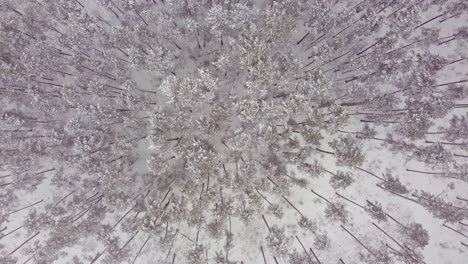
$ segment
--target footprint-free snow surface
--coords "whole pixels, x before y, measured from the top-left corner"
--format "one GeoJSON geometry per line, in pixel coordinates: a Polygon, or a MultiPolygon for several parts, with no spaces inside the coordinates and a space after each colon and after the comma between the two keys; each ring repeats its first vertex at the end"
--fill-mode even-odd
{"type": "Polygon", "coordinates": [[[0,1],[0,263],[5,264],[319,264],[468,264],[468,1],[462,0],[9,0],[0,1]]]}

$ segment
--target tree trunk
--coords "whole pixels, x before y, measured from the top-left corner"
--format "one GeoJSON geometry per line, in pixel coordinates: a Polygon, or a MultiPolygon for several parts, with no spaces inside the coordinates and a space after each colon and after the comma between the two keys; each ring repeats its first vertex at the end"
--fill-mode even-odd
{"type": "Polygon", "coordinates": [[[259,192],[258,188],[255,188],[258,194],[271,206],[273,206],[273,205],[263,194],[259,192]]]}
{"type": "MultiPolygon", "coordinates": [[[[151,237],[151,235],[148,236],[148,237],[140,248],[137,254],[134,259],[133,258],[132,264],[134,264],[136,260],[145,246],[147,242],[148,242],[151,237]]],[[[175,256],[174,257],[175,259],[175,256]]]]}
{"type": "Polygon", "coordinates": [[[166,263],[167,259],[168,259],[174,245],[175,240],[179,232],[179,231],[177,228],[173,239],[171,243],[171,245],[166,256],[164,263],[166,263]]]}
{"type": "Polygon", "coordinates": [[[465,146],[468,144],[464,143],[460,143],[444,142],[438,142],[427,140],[425,140],[425,144],[426,143],[430,144],[439,143],[443,145],[450,145],[461,146],[465,146]]]}
{"type": "Polygon", "coordinates": [[[385,181],[385,179],[380,177],[373,173],[369,171],[359,167],[354,167],[357,168],[359,170],[360,170],[369,174],[375,177],[380,180],[385,181]]]}
{"type": "Polygon", "coordinates": [[[40,232],[36,232],[33,236],[29,237],[27,240],[17,247],[6,256],[8,256],[12,255],[14,253],[22,247],[31,240],[35,237],[40,234],[40,232]]]}
{"type": "Polygon", "coordinates": [[[24,227],[24,225],[20,226],[13,230],[1,236],[0,235],[0,239],[1,239],[11,234],[24,227]]]}
{"type": "Polygon", "coordinates": [[[317,260],[318,264],[322,264],[315,253],[312,249],[313,248],[309,248],[315,259],[317,260]]]}
{"type": "Polygon", "coordinates": [[[319,197],[324,200],[329,204],[332,204],[330,201],[314,191],[314,190],[311,189],[310,191],[319,197]]]}
{"type": "Polygon", "coordinates": [[[464,80],[455,81],[446,83],[439,84],[437,85],[432,86],[434,87],[439,87],[451,85],[456,84],[468,82],[468,79],[464,79],[464,80]]]}
{"type": "Polygon", "coordinates": [[[468,236],[453,228],[448,226],[444,223],[443,226],[451,230],[464,237],[468,239],[468,236]]]}
{"type": "Polygon", "coordinates": [[[395,222],[405,229],[408,229],[408,227],[403,224],[399,221],[397,220],[393,217],[387,213],[386,214],[387,216],[395,222]]]}
{"type": "Polygon", "coordinates": [[[347,229],[342,225],[341,226],[342,230],[343,229],[350,235],[362,246],[370,253],[375,257],[376,257],[375,253],[374,253],[364,244],[356,237],[347,229]]]}
{"type": "Polygon", "coordinates": [[[261,245],[260,247],[264,262],[264,264],[267,264],[266,258],[264,252],[263,248],[261,245]]]}
{"type": "Polygon", "coordinates": [[[391,236],[376,224],[374,223],[372,223],[373,225],[383,233],[394,242],[401,248],[406,251],[407,251],[407,248],[405,247],[394,238],[391,236]]]}
{"type": "Polygon", "coordinates": [[[112,227],[113,230],[127,215],[135,208],[136,204],[128,210],[113,226],[112,227]]]}
{"type": "Polygon", "coordinates": [[[416,29],[423,26],[432,21],[436,19],[445,15],[447,13],[442,13],[444,14],[441,14],[430,19],[420,24],[413,29],[416,29]]]}
{"type": "Polygon", "coordinates": [[[295,236],[297,240],[300,244],[303,249],[304,252],[307,256],[309,260],[310,264],[314,264],[311,258],[303,244],[299,239],[297,235],[295,236]]]}
{"type": "Polygon", "coordinates": [[[42,200],[39,201],[34,203],[21,208],[14,211],[8,213],[3,216],[7,216],[18,212],[31,207],[36,205],[44,201],[42,200]]]}
{"type": "Polygon", "coordinates": [[[395,192],[386,188],[385,188],[378,184],[375,185],[379,187],[382,189],[387,191],[404,199],[414,202],[418,204],[421,204],[418,201],[402,195],[395,192]]]}
{"type": "Polygon", "coordinates": [[[449,62],[449,65],[454,64],[467,59],[466,57],[464,58],[463,58],[449,62]]]}
{"type": "Polygon", "coordinates": [[[443,175],[446,173],[438,172],[429,172],[416,170],[410,169],[407,168],[406,171],[418,173],[424,174],[435,175],[443,175]]]}
{"type": "Polygon", "coordinates": [[[58,205],[67,198],[74,193],[76,192],[74,191],[71,192],[57,202],[55,205],[56,207],[58,205]]]}
{"type": "Polygon", "coordinates": [[[309,37],[310,32],[307,33],[295,44],[299,45],[308,35],[309,37]]]}
{"type": "Polygon", "coordinates": [[[362,51],[357,53],[356,56],[358,56],[364,53],[368,50],[374,47],[384,40],[386,38],[382,38],[376,42],[363,50],[362,51]]]}
{"type": "Polygon", "coordinates": [[[363,209],[365,209],[365,207],[353,201],[348,198],[345,197],[337,192],[336,193],[337,195],[342,198],[349,202],[350,202],[355,205],[363,209]]]}
{"type": "Polygon", "coordinates": [[[265,223],[265,224],[267,227],[270,233],[271,233],[271,229],[268,223],[263,214],[262,213],[262,217],[265,223]]]}
{"type": "Polygon", "coordinates": [[[279,264],[278,260],[277,260],[276,256],[273,256],[275,263],[275,264],[279,264]]]}
{"type": "Polygon", "coordinates": [[[138,229],[135,233],[135,234],[132,235],[123,246],[123,247],[120,248],[119,251],[123,250],[135,237],[139,232],[139,231],[138,229]]]}
{"type": "Polygon", "coordinates": [[[301,216],[305,218],[305,217],[292,203],[283,195],[282,194],[283,199],[285,199],[287,203],[297,211],[301,216]]]}
{"type": "Polygon", "coordinates": [[[335,155],[335,153],[333,152],[327,151],[317,148],[316,149],[317,151],[328,154],[335,155]]]}

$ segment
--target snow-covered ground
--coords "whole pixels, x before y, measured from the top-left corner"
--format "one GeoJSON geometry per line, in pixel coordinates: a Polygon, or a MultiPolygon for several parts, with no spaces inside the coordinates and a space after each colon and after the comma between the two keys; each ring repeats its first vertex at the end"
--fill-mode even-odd
{"type": "Polygon", "coordinates": [[[175,263],[258,264],[399,263],[468,264],[468,121],[453,124],[453,115],[468,117],[466,87],[468,5],[461,0],[361,1],[254,0],[250,1],[166,0],[143,1],[115,0],[5,1],[2,5],[2,84],[2,130],[31,129],[27,141],[13,132],[1,137],[2,169],[0,173],[0,263],[175,263]],[[37,47],[61,53],[52,62],[28,56],[37,47]],[[331,182],[342,172],[350,174],[353,182],[339,186],[331,182]],[[399,193],[389,185],[396,177],[407,191],[399,193]],[[420,224],[423,232],[411,237],[411,227],[420,224]],[[39,17],[23,23],[36,7],[39,17]],[[8,115],[21,112],[18,122],[9,121],[8,115]],[[431,202],[422,198],[423,191],[434,195],[431,202]],[[26,85],[26,92],[9,90],[26,85]],[[74,35],[73,41],[65,42],[60,38],[74,35]],[[316,131],[316,141],[305,138],[316,131]],[[428,243],[417,244],[428,233],[428,243]],[[5,38],[19,35],[12,44],[5,38]],[[249,175],[248,164],[257,169],[249,175]],[[74,117],[80,125],[72,128],[74,117]],[[220,114],[216,107],[228,109],[220,114]]]}

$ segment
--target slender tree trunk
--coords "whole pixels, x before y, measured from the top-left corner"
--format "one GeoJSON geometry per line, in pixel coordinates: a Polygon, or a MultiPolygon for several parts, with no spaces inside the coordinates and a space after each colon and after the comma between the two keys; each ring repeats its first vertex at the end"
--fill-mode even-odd
{"type": "Polygon", "coordinates": [[[423,26],[432,21],[445,15],[447,13],[442,13],[444,14],[441,14],[430,19],[420,24],[413,29],[418,29],[418,28],[423,26]]]}
{"type": "Polygon", "coordinates": [[[25,264],[29,262],[34,256],[34,254],[24,262],[21,264],[25,264]]]}
{"type": "Polygon", "coordinates": [[[468,238],[468,236],[453,228],[448,226],[444,223],[443,226],[453,231],[462,236],[466,238],[468,238]]]}
{"type": "Polygon", "coordinates": [[[89,206],[89,207],[83,210],[79,213],[73,217],[74,219],[69,223],[73,223],[77,221],[82,218],[82,217],[88,213],[92,206],[89,206]]]}
{"type": "Polygon", "coordinates": [[[457,13],[455,14],[450,16],[443,19],[438,22],[441,23],[442,23],[450,19],[460,15],[461,14],[463,13],[457,13]]]}
{"type": "Polygon", "coordinates": [[[365,139],[372,140],[381,141],[387,143],[387,141],[388,140],[374,137],[369,137],[355,136],[360,139],[365,139]]]}
{"type": "Polygon", "coordinates": [[[387,191],[404,199],[414,202],[418,204],[420,204],[417,200],[413,199],[410,198],[397,193],[393,191],[383,187],[381,185],[377,184],[375,185],[379,187],[382,189],[387,191]]]}
{"type": "Polygon", "coordinates": [[[370,253],[375,257],[376,257],[375,253],[374,253],[364,244],[355,236],[347,229],[342,225],[341,224],[342,229],[343,229],[350,235],[362,246],[370,253]]]}
{"type": "Polygon", "coordinates": [[[349,202],[350,202],[355,205],[363,209],[365,209],[365,207],[355,202],[350,199],[345,197],[337,192],[336,193],[337,195],[342,198],[349,202]]]}
{"type": "Polygon", "coordinates": [[[112,227],[113,230],[127,215],[137,206],[135,205],[129,209],[112,227]]]}
{"type": "Polygon", "coordinates": [[[146,26],[150,26],[149,25],[145,20],[145,18],[144,20],[142,16],[141,18],[141,15],[137,12],[135,10],[135,12],[139,18],[143,21],[146,26]]]}
{"type": "Polygon", "coordinates": [[[442,45],[450,42],[457,39],[455,36],[451,38],[450,39],[439,43],[439,45],[442,45]]]}
{"type": "Polygon", "coordinates": [[[61,199],[54,205],[57,206],[63,201],[67,198],[74,193],[76,192],[74,191],[71,192],[61,199]]]}
{"type": "Polygon", "coordinates": [[[268,180],[273,183],[276,187],[280,188],[279,185],[275,182],[269,177],[267,177],[268,180]]]}
{"type": "Polygon", "coordinates": [[[294,209],[303,217],[305,217],[291,202],[283,195],[282,194],[283,199],[285,199],[288,204],[294,209]]]}
{"type": "Polygon", "coordinates": [[[89,263],[91,264],[94,264],[103,254],[105,251],[104,249],[104,251],[97,253],[93,260],[89,263]]]}
{"type": "Polygon", "coordinates": [[[13,230],[1,236],[0,235],[0,239],[1,239],[11,234],[12,234],[18,230],[24,227],[24,225],[20,226],[13,230]]]}
{"type": "Polygon", "coordinates": [[[339,56],[335,57],[332,59],[320,65],[320,67],[322,67],[341,58],[345,56],[351,52],[352,51],[349,51],[339,56]]]}
{"type": "Polygon", "coordinates": [[[273,256],[275,263],[275,264],[279,264],[278,260],[277,260],[276,256],[273,256]]]}
{"type": "Polygon", "coordinates": [[[4,215],[6,216],[19,212],[25,209],[29,208],[38,204],[44,201],[42,200],[39,201],[34,203],[21,208],[14,211],[10,212],[4,215]]]}
{"type": "Polygon", "coordinates": [[[327,199],[322,196],[314,191],[314,190],[311,189],[310,191],[325,201],[329,204],[332,204],[332,202],[331,202],[327,199]]]}
{"type": "Polygon", "coordinates": [[[104,194],[103,194],[99,195],[99,196],[88,201],[87,202],[88,204],[93,202],[96,203],[100,201],[104,196],[104,194]]]}
{"type": "Polygon", "coordinates": [[[405,229],[408,229],[408,227],[401,223],[401,222],[397,220],[392,216],[390,214],[386,213],[387,216],[395,222],[405,229]]]}
{"type": "Polygon", "coordinates": [[[380,177],[373,173],[367,170],[356,166],[355,168],[357,168],[357,169],[367,173],[375,177],[380,180],[385,181],[385,179],[381,177],[380,177]]]}
{"type": "Polygon", "coordinates": [[[137,230],[126,242],[119,250],[120,251],[124,249],[135,237],[139,232],[139,230],[137,230]]]}
{"type": "Polygon", "coordinates": [[[373,225],[383,233],[394,242],[401,248],[406,251],[407,251],[407,248],[400,243],[394,238],[386,232],[376,224],[374,223],[372,223],[373,225]]]}
{"type": "Polygon", "coordinates": [[[317,148],[316,149],[317,151],[328,154],[335,155],[335,153],[333,152],[327,151],[317,148]]]}
{"type": "Polygon", "coordinates": [[[318,264],[322,264],[315,253],[312,248],[309,248],[315,259],[317,260],[318,264]]]}
{"type": "Polygon", "coordinates": [[[266,258],[264,252],[263,248],[261,245],[260,247],[264,262],[264,264],[267,264],[266,258]]]}
{"type": "Polygon", "coordinates": [[[389,121],[375,120],[371,120],[361,119],[360,122],[367,123],[381,123],[390,124],[401,123],[398,121],[389,121]]]}
{"type": "Polygon", "coordinates": [[[264,221],[264,222],[267,227],[269,231],[269,233],[271,233],[271,229],[268,223],[263,214],[262,213],[262,217],[264,221]]]}
{"type": "Polygon", "coordinates": [[[464,80],[455,81],[446,83],[439,84],[437,85],[432,86],[434,87],[439,87],[451,85],[456,84],[468,82],[468,79],[464,79],[464,80]]]}
{"type": "Polygon", "coordinates": [[[298,45],[303,41],[304,41],[305,38],[310,35],[310,32],[306,33],[296,44],[298,45]]]}
{"type": "Polygon", "coordinates": [[[362,132],[352,132],[340,130],[337,130],[338,132],[348,134],[362,134],[362,132]]]}
{"type": "Polygon", "coordinates": [[[40,232],[36,232],[33,236],[29,237],[26,241],[21,244],[8,254],[7,256],[9,256],[13,254],[27,243],[38,235],[40,234],[40,232]]]}
{"type": "Polygon", "coordinates": [[[444,142],[438,142],[427,140],[425,140],[425,143],[433,144],[435,143],[439,143],[443,145],[450,145],[461,146],[465,146],[468,144],[464,143],[460,143],[444,142]]]}
{"type": "Polygon", "coordinates": [[[384,40],[386,39],[384,38],[382,38],[376,42],[363,50],[362,51],[357,53],[356,55],[358,56],[364,53],[368,50],[374,47],[384,40]]]}
{"type": "Polygon", "coordinates": [[[324,33],[317,38],[317,39],[310,43],[308,49],[311,47],[313,47],[313,45],[317,44],[325,39],[324,37],[329,33],[324,33]]]}
{"type": "Polygon", "coordinates": [[[166,264],[167,261],[174,245],[175,240],[178,234],[179,234],[179,230],[177,228],[173,239],[171,243],[171,245],[169,249],[165,259],[164,264],[166,264]]]}
{"type": "Polygon", "coordinates": [[[304,252],[308,258],[308,259],[310,263],[310,264],[314,264],[311,258],[303,244],[300,240],[297,235],[295,236],[297,240],[300,244],[303,249],[304,252]]]}
{"type": "Polygon", "coordinates": [[[418,173],[424,174],[435,175],[443,175],[446,173],[440,172],[432,172],[422,171],[410,169],[407,168],[406,171],[418,173]]]}
{"type": "Polygon", "coordinates": [[[85,202],[87,202],[92,199],[96,197],[99,193],[100,192],[97,192],[91,196],[90,197],[85,199],[85,202]]]}
{"type": "Polygon", "coordinates": [[[204,182],[202,185],[202,187],[200,192],[199,201],[201,201],[203,195],[205,184],[204,182]]]}
{"type": "Polygon", "coordinates": [[[145,246],[147,242],[148,242],[151,237],[151,235],[148,236],[148,237],[140,248],[137,254],[134,259],[133,258],[132,264],[134,264],[136,260],[145,246]]]}
{"type": "Polygon", "coordinates": [[[454,64],[467,59],[466,56],[465,58],[461,58],[450,62],[448,63],[449,65],[454,64]]]}

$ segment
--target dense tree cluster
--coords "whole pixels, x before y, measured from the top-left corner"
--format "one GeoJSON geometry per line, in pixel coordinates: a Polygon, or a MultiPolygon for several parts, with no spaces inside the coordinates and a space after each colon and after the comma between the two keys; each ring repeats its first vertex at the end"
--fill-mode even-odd
{"type": "Polygon", "coordinates": [[[467,225],[461,222],[468,218],[467,200],[462,197],[443,197],[408,184],[403,175],[394,174],[377,151],[401,155],[408,165],[406,173],[428,174],[437,178],[468,182],[468,139],[466,79],[447,79],[445,71],[466,67],[468,30],[460,21],[466,21],[467,3],[463,0],[358,1],[302,0],[98,0],[3,0],[0,4],[0,251],[0,263],[143,263],[148,248],[157,249],[153,263],[247,263],[242,254],[235,254],[236,246],[243,243],[256,248],[260,259],[266,263],[320,264],[322,256],[329,254],[340,263],[424,263],[422,249],[430,243],[431,235],[421,223],[400,221],[379,197],[366,197],[361,178],[370,176],[379,181],[373,189],[421,206],[450,229],[467,236],[444,223],[467,225]],[[359,251],[342,257],[329,251],[346,242],[331,240],[330,226],[348,235],[349,242],[360,246],[359,251]],[[249,229],[238,230],[233,223],[264,227],[259,244],[249,245],[249,229]],[[367,238],[357,232],[357,215],[368,220],[380,235],[367,238]],[[383,161],[382,174],[370,167],[378,159],[383,161]],[[436,52],[450,44],[453,52],[436,52]],[[317,199],[300,199],[301,191],[317,199]]]}

